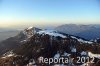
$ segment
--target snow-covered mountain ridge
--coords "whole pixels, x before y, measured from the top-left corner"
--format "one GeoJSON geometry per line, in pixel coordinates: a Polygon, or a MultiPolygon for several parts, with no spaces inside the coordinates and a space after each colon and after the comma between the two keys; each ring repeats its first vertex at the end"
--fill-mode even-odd
{"type": "Polygon", "coordinates": [[[23,31],[24,35],[28,36],[26,37],[29,38],[35,34],[39,34],[44,35],[42,34],[47,34],[53,37],[58,37],[65,38],[69,37],[77,40],[81,43],[85,43],[92,44],[93,42],[92,41],[88,41],[83,39],[79,37],[74,36],[62,33],[59,32],[55,30],[43,29],[43,30],[38,28],[32,27],[30,27],[28,28],[23,31]]]}
{"type": "Polygon", "coordinates": [[[11,66],[15,65],[22,66],[57,66],[55,65],[62,66],[67,66],[65,65],[72,66],[88,66],[92,65],[92,66],[97,66],[99,63],[100,53],[99,49],[100,51],[100,45],[90,41],[88,41],[84,39],[77,36],[67,34],[56,31],[55,30],[41,29],[33,27],[29,27],[22,31],[16,36],[11,39],[17,41],[18,39],[18,42],[20,42],[19,46],[16,48],[12,49],[9,51],[3,54],[0,58],[0,66],[6,65],[7,64],[11,66]],[[59,63],[61,64],[56,64],[52,63],[51,65],[48,65],[48,63],[39,63],[39,60],[37,60],[41,57],[46,58],[58,58],[58,59],[62,57],[65,58],[69,58],[69,61],[71,61],[67,64],[59,63]],[[91,62],[90,64],[86,62],[85,63],[81,63],[77,64],[77,60],[76,58],[79,57],[94,57],[94,61],[95,63],[94,65],[91,62]],[[75,58],[73,61],[70,59],[75,58]]]}

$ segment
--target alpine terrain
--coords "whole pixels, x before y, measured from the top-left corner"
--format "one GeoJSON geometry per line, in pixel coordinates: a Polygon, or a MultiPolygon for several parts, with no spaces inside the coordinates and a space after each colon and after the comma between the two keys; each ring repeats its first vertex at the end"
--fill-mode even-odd
{"type": "Polygon", "coordinates": [[[88,41],[83,38],[76,36],[60,32],[59,32],[55,30],[41,29],[34,27],[29,27],[22,31],[17,35],[13,37],[9,38],[5,40],[0,43],[0,66],[100,66],[100,44],[97,42],[92,41],[88,41]],[[41,58],[48,58],[44,61],[46,62],[40,62],[41,58]],[[55,62],[47,60],[51,58],[54,59],[56,59],[55,62]],[[59,60],[60,58],[64,58],[59,61],[61,62],[57,62],[58,58],[59,60]],[[61,61],[66,61],[66,60],[69,62],[64,63],[61,61]],[[51,62],[53,63],[48,63],[51,62]]]}

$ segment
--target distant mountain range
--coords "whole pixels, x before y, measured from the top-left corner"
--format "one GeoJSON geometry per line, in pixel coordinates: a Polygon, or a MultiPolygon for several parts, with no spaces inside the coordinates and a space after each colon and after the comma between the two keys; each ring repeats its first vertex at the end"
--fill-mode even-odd
{"type": "MultiPolygon", "coordinates": [[[[86,40],[83,38],[73,35],[68,34],[54,30],[42,29],[34,27],[30,27],[28,28],[27,28],[23,30],[17,35],[13,37],[11,37],[5,40],[0,43],[0,54],[1,52],[0,61],[0,66],[54,66],[58,65],[60,66],[64,66],[67,64],[61,63],[57,64],[55,63],[51,63],[50,65],[47,63],[39,63],[39,58],[43,57],[44,58],[51,58],[58,59],[62,57],[65,58],[69,58],[70,62],[67,63],[68,66],[86,66],[87,64],[91,66],[100,66],[100,50],[99,52],[100,48],[100,44],[98,43],[86,40]],[[77,63],[77,57],[90,57],[88,58],[94,57],[94,61],[92,61],[96,64],[88,63],[87,62],[87,61],[83,63],[77,63]],[[73,61],[72,58],[75,58],[73,61]]],[[[85,30],[83,27],[80,29],[85,30]]],[[[91,28],[91,29],[95,29],[93,28],[95,27],[91,28]]],[[[77,32],[79,30],[78,28],[77,32]]]]}
{"type": "Polygon", "coordinates": [[[100,25],[83,25],[69,24],[64,24],[66,25],[62,25],[55,28],[55,30],[60,31],[58,32],[62,32],[68,34],[75,35],[81,37],[82,37],[88,40],[92,40],[95,39],[100,38],[100,25]]]}

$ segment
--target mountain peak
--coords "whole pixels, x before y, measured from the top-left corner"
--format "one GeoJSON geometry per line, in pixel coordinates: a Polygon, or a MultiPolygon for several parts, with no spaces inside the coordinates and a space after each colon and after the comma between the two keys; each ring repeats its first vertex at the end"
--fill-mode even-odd
{"type": "MultiPolygon", "coordinates": [[[[82,57],[86,56],[86,57],[90,56],[88,57],[93,57],[97,59],[99,59],[100,57],[97,53],[100,53],[99,50],[99,45],[95,45],[95,43],[88,41],[85,40],[77,36],[72,35],[59,32],[55,31],[56,30],[41,29],[34,27],[30,27],[26,29],[21,32],[23,34],[20,34],[21,37],[24,36],[23,38],[24,39],[20,38],[15,39],[17,38],[16,37],[11,39],[13,45],[15,46],[16,39],[20,41],[17,42],[25,41],[21,43],[17,48],[11,49],[13,51],[10,51],[4,54],[0,59],[0,66],[2,66],[7,63],[8,64],[13,64],[8,66],[12,66],[14,65],[18,66],[16,65],[23,66],[29,66],[38,65],[38,64],[45,66],[49,64],[42,63],[44,64],[40,63],[42,64],[39,63],[39,60],[41,57],[46,58],[58,58],[58,59],[62,57],[65,58],[69,58],[70,61],[73,58],[82,57]],[[25,37],[27,36],[27,38],[24,38],[25,37]],[[95,52],[96,54],[93,53],[95,52]],[[98,49],[95,49],[96,48],[98,49]]],[[[68,66],[74,66],[78,65],[76,61],[76,59],[74,60],[73,61],[68,63],[68,66]],[[76,65],[73,65],[74,64],[76,65]]],[[[78,66],[85,66],[82,64],[86,64],[84,63],[83,63],[78,66]]],[[[7,44],[8,46],[8,41],[7,44]]],[[[97,62],[100,60],[96,61],[97,62]]],[[[56,65],[55,63],[54,66],[56,65]]]]}
{"type": "Polygon", "coordinates": [[[25,29],[26,30],[42,30],[40,28],[34,27],[32,26],[25,29]]]}
{"type": "Polygon", "coordinates": [[[26,28],[23,32],[23,34],[27,36],[27,38],[29,38],[39,31],[41,30],[43,30],[35,27],[28,27],[30,28],[26,28]]]}

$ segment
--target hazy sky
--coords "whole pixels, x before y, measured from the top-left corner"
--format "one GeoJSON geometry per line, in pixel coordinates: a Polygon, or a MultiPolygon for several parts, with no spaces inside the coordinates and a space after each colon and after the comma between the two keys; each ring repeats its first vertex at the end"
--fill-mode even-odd
{"type": "Polygon", "coordinates": [[[0,0],[0,27],[6,27],[23,26],[28,26],[33,25],[37,26],[38,24],[38,26],[53,25],[66,24],[70,23],[79,24],[100,24],[100,0],[0,0]]]}

